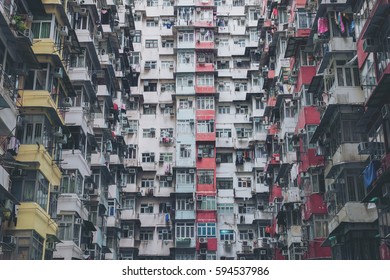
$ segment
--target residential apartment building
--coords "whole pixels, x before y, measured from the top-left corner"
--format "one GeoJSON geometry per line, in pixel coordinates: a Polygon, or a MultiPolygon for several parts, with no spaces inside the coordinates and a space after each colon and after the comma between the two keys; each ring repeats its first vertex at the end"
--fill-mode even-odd
{"type": "Polygon", "coordinates": [[[385,93],[388,89],[390,52],[389,50],[388,1],[230,0],[0,0],[0,91],[0,259],[175,259],[179,260],[364,259],[389,259],[389,189],[387,181],[388,106],[385,93]]]}

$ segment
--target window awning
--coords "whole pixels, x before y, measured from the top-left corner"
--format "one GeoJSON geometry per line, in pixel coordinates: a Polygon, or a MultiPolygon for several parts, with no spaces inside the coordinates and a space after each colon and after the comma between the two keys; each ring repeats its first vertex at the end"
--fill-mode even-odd
{"type": "Polygon", "coordinates": [[[305,43],[307,39],[307,37],[290,37],[288,40],[286,49],[285,54],[285,58],[288,58],[294,56],[297,50],[297,49],[300,45],[305,43]]]}
{"type": "Polygon", "coordinates": [[[59,243],[63,243],[62,242],[56,235],[51,234],[47,234],[46,236],[47,242],[59,243]]]}
{"type": "Polygon", "coordinates": [[[83,220],[84,227],[85,227],[87,231],[96,231],[96,229],[93,223],[87,220],[83,220]]]}
{"type": "Polygon", "coordinates": [[[320,89],[322,88],[324,80],[323,79],[323,75],[317,75],[313,77],[309,86],[308,91],[310,93],[314,93],[312,94],[317,95],[320,89]]]}
{"type": "Polygon", "coordinates": [[[0,186],[0,200],[5,199],[3,198],[11,200],[14,204],[20,205],[19,201],[9,192],[1,185],[0,186]]]}

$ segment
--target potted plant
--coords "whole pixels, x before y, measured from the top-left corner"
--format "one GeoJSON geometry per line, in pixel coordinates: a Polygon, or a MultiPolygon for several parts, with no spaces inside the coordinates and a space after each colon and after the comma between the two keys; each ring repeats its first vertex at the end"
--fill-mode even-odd
{"type": "Polygon", "coordinates": [[[13,27],[14,27],[16,31],[18,31],[22,33],[27,29],[27,25],[26,25],[24,20],[23,17],[22,17],[18,15],[14,15],[12,18],[11,23],[13,27]]]}

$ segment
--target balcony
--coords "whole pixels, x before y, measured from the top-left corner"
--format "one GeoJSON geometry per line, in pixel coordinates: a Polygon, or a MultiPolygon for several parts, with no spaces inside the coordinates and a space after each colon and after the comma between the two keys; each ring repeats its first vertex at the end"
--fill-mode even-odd
{"type": "Polygon", "coordinates": [[[36,108],[46,109],[49,113],[51,117],[57,124],[64,125],[64,114],[58,108],[49,91],[43,90],[19,90],[20,97],[17,102],[25,109],[29,108],[32,109],[38,109],[36,108]]]}
{"type": "Polygon", "coordinates": [[[88,212],[87,210],[80,199],[77,194],[67,193],[68,194],[62,193],[58,198],[57,214],[65,213],[69,212],[73,213],[74,212],[78,214],[81,218],[82,219],[87,220],[88,218],[88,212]]]}
{"type": "Polygon", "coordinates": [[[67,164],[62,167],[66,169],[70,168],[79,170],[80,173],[83,177],[91,175],[91,171],[88,165],[88,163],[83,153],[85,151],[75,150],[62,150],[62,156],[63,162],[67,164]]]}
{"type": "Polygon", "coordinates": [[[176,238],[175,243],[175,247],[178,248],[195,248],[196,244],[196,239],[194,238],[176,238]]]}
{"type": "Polygon", "coordinates": [[[59,259],[63,258],[66,260],[77,259],[75,260],[81,259],[79,260],[83,259],[83,252],[79,246],[72,240],[61,240],[61,242],[56,244],[56,251],[53,252],[53,257],[55,258],[59,258],[59,259]]]}
{"type": "Polygon", "coordinates": [[[370,208],[365,204],[357,202],[347,202],[331,221],[329,223],[329,235],[334,231],[340,226],[344,223],[374,223],[378,218],[378,211],[376,207],[370,208]]]}
{"type": "Polygon", "coordinates": [[[179,40],[177,42],[177,48],[180,49],[194,49],[195,47],[195,41],[184,41],[180,40],[180,33],[179,36],[179,40]]]}
{"type": "Polygon", "coordinates": [[[362,163],[366,160],[368,156],[366,155],[358,155],[357,151],[358,147],[358,143],[343,143],[338,147],[336,151],[331,158],[331,159],[330,163],[326,165],[324,173],[327,178],[335,174],[332,174],[337,171],[340,165],[347,163],[351,164],[352,163],[362,163]]]}
{"type": "Polygon", "coordinates": [[[24,230],[35,230],[39,235],[45,239],[48,234],[56,236],[58,227],[55,221],[51,219],[51,217],[47,214],[45,210],[40,207],[37,203],[31,202],[25,202],[18,206],[18,216],[17,227],[12,223],[9,229],[24,230]]]}
{"type": "Polygon", "coordinates": [[[215,47],[215,45],[214,41],[197,41],[195,45],[195,48],[199,50],[200,49],[214,49],[215,47]]]}
{"type": "Polygon", "coordinates": [[[94,117],[93,128],[109,129],[109,124],[103,113],[94,113],[94,117]]]}
{"type": "Polygon", "coordinates": [[[123,220],[129,221],[132,220],[139,220],[139,213],[133,209],[123,209],[122,211],[121,209],[121,214],[120,219],[123,220]]]}
{"type": "Polygon", "coordinates": [[[87,116],[86,112],[86,108],[80,107],[69,107],[71,108],[67,108],[67,110],[65,113],[65,124],[68,125],[77,126],[81,126],[84,132],[92,132],[90,128],[88,127],[89,119],[87,116]]]}
{"type": "Polygon", "coordinates": [[[195,88],[195,92],[198,94],[204,94],[211,95],[216,93],[216,90],[214,85],[205,86],[201,85],[196,85],[195,88]]]}
{"type": "Polygon", "coordinates": [[[253,223],[254,219],[254,215],[253,213],[247,214],[243,214],[239,213],[238,215],[237,213],[237,224],[246,225],[251,225],[253,223]]]}
{"type": "Polygon", "coordinates": [[[287,246],[289,247],[294,243],[300,243],[301,241],[302,234],[301,231],[301,226],[291,226],[290,229],[287,230],[287,246]]]}
{"type": "Polygon", "coordinates": [[[20,162],[28,164],[32,166],[36,164],[38,170],[43,174],[50,184],[58,186],[60,185],[62,175],[60,170],[56,164],[53,164],[53,159],[47,151],[44,145],[30,144],[22,144],[19,149],[19,152],[15,159],[20,162]]]}
{"type": "Polygon", "coordinates": [[[150,214],[146,214],[140,213],[139,216],[139,218],[141,222],[141,226],[143,227],[147,227],[166,226],[167,224],[167,223],[165,219],[166,218],[166,214],[158,213],[150,214]]]}
{"type": "Polygon", "coordinates": [[[175,213],[175,219],[178,220],[194,220],[196,217],[195,210],[185,210],[187,211],[180,210],[176,210],[175,213]]]}
{"type": "Polygon", "coordinates": [[[119,242],[119,246],[121,249],[130,248],[134,248],[139,245],[139,242],[137,242],[133,239],[135,238],[124,238],[122,237],[119,242]]]}
{"type": "Polygon", "coordinates": [[[195,71],[198,72],[214,72],[215,70],[214,64],[212,63],[202,63],[198,61],[197,65],[196,63],[195,71]]]}
{"type": "Polygon", "coordinates": [[[194,183],[190,184],[188,184],[176,183],[176,190],[174,190],[178,193],[194,193],[195,191],[195,185],[194,183]]]}
{"type": "Polygon", "coordinates": [[[211,132],[203,133],[198,132],[197,134],[196,132],[196,141],[207,141],[214,142],[216,139],[216,134],[215,132],[211,132]]]}
{"type": "Polygon", "coordinates": [[[156,256],[160,257],[164,256],[169,257],[170,255],[170,250],[174,245],[172,240],[159,240],[155,239],[153,240],[140,240],[139,251],[138,255],[141,256],[148,256],[148,257],[152,256],[156,256]]]}
{"type": "Polygon", "coordinates": [[[110,154],[110,156],[109,161],[110,165],[122,165],[124,164],[123,160],[123,156],[122,155],[114,154],[110,154]]]}
{"type": "Polygon", "coordinates": [[[107,219],[107,227],[120,229],[121,227],[120,219],[118,217],[114,216],[108,216],[107,219]]]}

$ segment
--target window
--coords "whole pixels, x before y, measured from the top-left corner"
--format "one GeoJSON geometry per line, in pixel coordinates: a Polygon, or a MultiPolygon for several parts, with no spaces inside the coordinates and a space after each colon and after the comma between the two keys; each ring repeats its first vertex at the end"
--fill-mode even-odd
{"type": "Polygon", "coordinates": [[[178,54],[178,64],[193,64],[194,62],[194,54],[190,52],[181,52],[179,53],[178,54]]]}
{"type": "Polygon", "coordinates": [[[174,41],[172,40],[162,40],[162,48],[173,48],[174,46],[174,41]]]}
{"type": "Polygon", "coordinates": [[[134,224],[124,224],[126,223],[122,224],[121,231],[121,237],[124,238],[134,238],[134,224]]]}
{"type": "Polygon", "coordinates": [[[155,115],[156,113],[156,105],[151,105],[145,104],[143,110],[144,115],[155,115]]]}
{"type": "Polygon", "coordinates": [[[115,216],[116,210],[115,212],[116,208],[116,204],[115,206],[116,203],[115,202],[111,200],[112,201],[108,201],[108,208],[107,213],[108,211],[108,216],[115,216]]]}
{"type": "Polygon", "coordinates": [[[239,236],[240,240],[253,240],[254,238],[254,234],[252,230],[245,229],[247,230],[239,230],[239,236]]]}
{"type": "Polygon", "coordinates": [[[205,74],[201,75],[198,75],[197,78],[197,85],[200,86],[214,86],[214,76],[212,75],[205,74]]]}
{"type": "Polygon", "coordinates": [[[172,240],[172,231],[170,229],[164,228],[158,228],[158,240],[172,240]]]}
{"type": "Polygon", "coordinates": [[[158,5],[158,0],[147,0],[147,6],[150,7],[157,7],[158,5]]]}
{"type": "Polygon", "coordinates": [[[232,136],[232,134],[231,129],[223,128],[225,129],[217,129],[216,132],[216,137],[219,138],[231,138],[232,136]]]}
{"type": "Polygon", "coordinates": [[[213,158],[214,156],[214,146],[212,145],[198,145],[198,155],[200,155],[204,158],[213,158]]]}
{"type": "Polygon", "coordinates": [[[185,211],[190,211],[194,210],[194,202],[192,198],[181,198],[176,200],[176,210],[185,211]]]}
{"type": "Polygon", "coordinates": [[[219,214],[233,214],[234,212],[234,204],[232,203],[218,203],[217,206],[217,210],[219,214]]]}
{"type": "Polygon", "coordinates": [[[216,197],[214,196],[199,196],[198,194],[197,201],[197,210],[216,210],[216,197]]]}
{"type": "Polygon", "coordinates": [[[218,178],[216,179],[217,181],[217,189],[233,189],[233,178],[218,178]]]}
{"type": "Polygon", "coordinates": [[[252,128],[238,128],[236,129],[237,137],[238,138],[248,138],[252,137],[252,132],[253,132],[252,128]]]}
{"type": "Polygon", "coordinates": [[[45,14],[43,15],[34,15],[34,20],[31,27],[35,39],[50,38],[51,38],[51,25],[53,21],[53,15],[51,14],[45,14]]]}
{"type": "Polygon", "coordinates": [[[245,1],[243,0],[233,0],[233,5],[234,7],[243,6],[245,5],[245,1]]]}
{"type": "Polygon", "coordinates": [[[169,70],[169,69],[173,68],[173,61],[161,61],[161,69],[165,70],[169,70]]]}
{"type": "Polygon", "coordinates": [[[230,106],[218,106],[218,113],[221,114],[230,114],[230,106]]]}
{"type": "Polygon", "coordinates": [[[154,179],[150,178],[143,178],[141,181],[141,187],[144,188],[150,188],[154,187],[154,179]]]}
{"type": "Polygon", "coordinates": [[[239,214],[253,214],[255,212],[255,208],[254,204],[250,203],[240,203],[238,209],[239,214]]]}
{"type": "Polygon", "coordinates": [[[257,110],[262,109],[264,109],[264,104],[260,99],[256,99],[255,102],[255,107],[257,110]]]}
{"type": "Polygon", "coordinates": [[[220,240],[223,241],[234,241],[234,232],[233,230],[229,230],[223,229],[225,230],[220,230],[220,240]]]}
{"type": "Polygon", "coordinates": [[[147,162],[151,163],[154,163],[155,159],[155,157],[154,153],[142,153],[142,162],[148,163],[147,162]]]}
{"type": "Polygon", "coordinates": [[[231,153],[217,153],[216,158],[220,160],[220,163],[233,163],[233,154],[231,153]]]}
{"type": "Polygon", "coordinates": [[[123,197],[122,200],[122,208],[125,209],[134,210],[135,208],[135,198],[133,197],[123,197]]]}
{"type": "Polygon", "coordinates": [[[235,113],[238,114],[248,114],[249,111],[248,106],[249,105],[236,105],[236,109],[235,113]]]}
{"type": "Polygon", "coordinates": [[[135,32],[135,36],[133,38],[133,43],[141,43],[141,36],[142,38],[141,32],[140,30],[136,30],[135,32]]]}
{"type": "Polygon", "coordinates": [[[176,229],[175,234],[176,232],[176,238],[194,238],[195,236],[195,227],[194,223],[176,223],[176,229]]]}
{"type": "Polygon", "coordinates": [[[194,33],[189,31],[190,32],[183,32],[178,35],[179,37],[179,42],[194,42],[194,33]]]}
{"type": "Polygon", "coordinates": [[[214,110],[214,98],[212,97],[206,96],[208,97],[198,97],[197,100],[197,109],[204,110],[214,110]]]}
{"type": "Polygon", "coordinates": [[[145,61],[144,69],[146,70],[155,69],[157,68],[157,61],[145,61]]]}
{"type": "Polygon", "coordinates": [[[241,188],[250,188],[251,186],[251,178],[249,177],[242,177],[238,178],[238,187],[241,188]]]}
{"type": "Polygon", "coordinates": [[[163,6],[173,6],[173,3],[175,3],[171,0],[163,0],[163,6]]]}
{"type": "Polygon", "coordinates": [[[170,91],[175,91],[175,83],[165,83],[161,84],[161,92],[170,91]]]}
{"type": "Polygon", "coordinates": [[[153,92],[157,91],[157,83],[155,82],[144,81],[144,86],[143,88],[145,92],[153,92]]]}
{"type": "Polygon", "coordinates": [[[324,238],[328,236],[328,220],[326,215],[313,214],[313,231],[314,235],[313,238],[324,238]]]}
{"type": "Polygon", "coordinates": [[[367,139],[367,135],[361,131],[357,129],[356,128],[356,120],[343,120],[341,121],[342,133],[342,141],[347,142],[355,142],[355,143],[359,142],[363,142],[367,139]]]}
{"type": "MultiPolygon", "coordinates": [[[[338,86],[344,87],[353,87],[360,86],[360,80],[359,71],[357,67],[341,67],[337,66],[336,68],[337,82],[338,86]]],[[[341,63],[345,63],[344,61],[341,63]]],[[[337,60],[336,63],[337,65],[337,60]]]]}
{"type": "Polygon", "coordinates": [[[193,105],[193,101],[186,98],[187,99],[179,99],[179,109],[191,109],[193,105]]]}
{"type": "Polygon", "coordinates": [[[172,207],[171,202],[163,202],[159,204],[159,213],[165,214],[166,213],[170,213],[172,209],[172,207]]]}
{"type": "Polygon", "coordinates": [[[212,170],[197,170],[197,183],[200,184],[213,184],[214,182],[214,171],[212,170]]]}
{"type": "Polygon", "coordinates": [[[189,170],[178,170],[176,173],[176,183],[179,185],[190,185],[194,184],[194,174],[189,172],[189,170]]]}
{"type": "Polygon", "coordinates": [[[311,13],[303,12],[298,10],[296,13],[296,18],[297,28],[301,29],[306,28],[311,28],[314,18],[311,13]]]}
{"type": "Polygon", "coordinates": [[[151,203],[147,204],[141,204],[141,213],[148,214],[152,214],[154,210],[154,208],[153,204],[149,204],[151,203]]]}
{"type": "Polygon", "coordinates": [[[180,158],[190,158],[191,156],[191,152],[192,148],[191,144],[180,144],[180,158]]]}
{"type": "Polygon", "coordinates": [[[151,19],[153,20],[146,20],[146,26],[149,27],[157,27],[159,19],[158,21],[158,17],[157,20],[151,19]]]}
{"type": "Polygon", "coordinates": [[[194,85],[194,79],[193,75],[178,75],[176,79],[177,87],[193,87],[194,85]]]}
{"type": "Polygon", "coordinates": [[[158,40],[145,40],[145,47],[148,48],[158,48],[158,40]]]}
{"type": "Polygon", "coordinates": [[[173,161],[173,154],[171,153],[160,153],[160,161],[167,162],[168,162],[168,163],[173,161]]]}
{"type": "Polygon", "coordinates": [[[214,223],[198,223],[197,230],[197,236],[202,237],[216,237],[216,224],[214,223]]]}
{"type": "Polygon", "coordinates": [[[214,132],[214,120],[199,120],[197,124],[197,132],[200,133],[210,133],[214,132]]]}
{"type": "Polygon", "coordinates": [[[245,82],[241,82],[243,83],[235,83],[235,90],[236,92],[247,91],[247,83],[245,82]]]}
{"type": "Polygon", "coordinates": [[[153,240],[153,236],[154,234],[153,230],[140,230],[140,240],[145,241],[153,240]]]}
{"type": "Polygon", "coordinates": [[[155,136],[155,130],[153,130],[149,128],[147,129],[143,129],[143,138],[154,138],[155,136]]]}
{"type": "MultiPolygon", "coordinates": [[[[191,127],[191,121],[189,120],[178,120],[177,123],[177,133],[178,135],[187,134],[192,134],[193,132],[192,127],[194,126],[192,125],[191,127]]],[[[192,123],[193,124],[193,120],[192,123]]]]}

